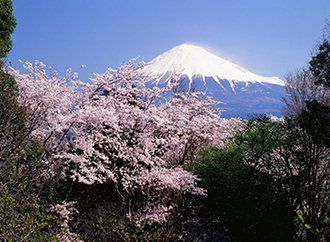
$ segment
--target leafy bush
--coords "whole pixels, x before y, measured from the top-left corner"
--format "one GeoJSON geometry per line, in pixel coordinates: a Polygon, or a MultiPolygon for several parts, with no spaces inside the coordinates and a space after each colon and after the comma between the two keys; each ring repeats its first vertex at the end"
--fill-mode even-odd
{"type": "Polygon", "coordinates": [[[208,190],[208,197],[201,201],[206,207],[206,211],[202,210],[201,212],[213,218],[219,231],[232,235],[238,240],[244,241],[248,240],[253,241],[287,241],[293,237],[292,232],[292,215],[290,209],[290,205],[287,200],[285,194],[272,177],[268,174],[260,171],[251,166],[246,165],[243,161],[244,155],[240,147],[231,146],[224,150],[212,147],[200,153],[198,162],[192,168],[195,173],[199,175],[202,179],[201,183],[204,188],[208,190]]]}
{"type": "Polygon", "coordinates": [[[270,240],[290,240],[294,239],[313,241],[329,238],[329,225],[327,221],[329,216],[330,150],[324,143],[315,138],[315,134],[309,129],[299,126],[300,122],[306,126],[306,120],[304,115],[286,117],[284,120],[273,121],[265,116],[254,116],[245,123],[245,127],[234,135],[225,149],[210,148],[199,155],[199,160],[192,169],[202,178],[202,187],[208,190],[209,197],[203,201],[207,206],[207,210],[210,215],[216,214],[219,225],[223,231],[228,230],[239,239],[270,240]]]}

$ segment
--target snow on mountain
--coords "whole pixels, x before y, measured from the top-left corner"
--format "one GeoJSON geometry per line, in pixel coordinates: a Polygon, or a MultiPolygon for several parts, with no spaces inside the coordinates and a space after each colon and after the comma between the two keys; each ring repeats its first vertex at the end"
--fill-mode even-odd
{"type": "Polygon", "coordinates": [[[162,84],[171,81],[174,75],[186,76],[191,82],[196,78],[203,80],[205,85],[205,78],[210,77],[223,87],[221,80],[227,80],[230,84],[231,88],[235,93],[235,87],[238,82],[244,82],[246,86],[250,83],[259,83],[263,85],[272,84],[284,86],[284,82],[276,77],[263,77],[250,72],[244,69],[239,66],[221,58],[213,54],[198,46],[187,44],[182,44],[177,46],[152,60],[149,66],[145,68],[145,72],[156,77],[153,83],[162,84]]]}
{"type": "Polygon", "coordinates": [[[188,44],[182,44],[160,55],[151,61],[143,70],[144,73],[154,77],[151,85],[165,85],[174,80],[185,80],[181,83],[189,90],[193,87],[198,91],[204,91],[207,96],[211,96],[216,100],[227,103],[222,108],[227,111],[223,113],[223,117],[240,117],[245,118],[247,113],[266,113],[281,116],[281,111],[282,105],[281,98],[285,93],[284,87],[286,82],[276,77],[265,77],[255,74],[244,69],[207,51],[201,47],[188,44]]]}

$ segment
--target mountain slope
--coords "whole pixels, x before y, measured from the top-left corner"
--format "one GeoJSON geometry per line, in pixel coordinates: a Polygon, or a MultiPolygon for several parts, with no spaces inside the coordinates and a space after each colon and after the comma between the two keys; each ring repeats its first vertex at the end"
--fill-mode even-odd
{"type": "Polygon", "coordinates": [[[196,90],[204,91],[207,95],[211,95],[215,99],[227,103],[222,108],[228,111],[223,115],[229,117],[236,116],[245,117],[247,113],[261,112],[262,113],[271,113],[279,116],[281,107],[280,97],[284,95],[284,82],[276,77],[264,77],[250,72],[237,65],[223,59],[197,46],[186,44],[177,46],[152,60],[144,70],[145,73],[154,76],[153,84],[159,85],[163,85],[176,79],[184,80],[183,83],[189,90],[194,86],[196,90]]]}

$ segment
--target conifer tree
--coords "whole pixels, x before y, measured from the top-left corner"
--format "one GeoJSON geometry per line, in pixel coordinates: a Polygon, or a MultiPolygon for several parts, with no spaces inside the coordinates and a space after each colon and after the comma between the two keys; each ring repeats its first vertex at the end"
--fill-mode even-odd
{"type": "Polygon", "coordinates": [[[0,0],[0,58],[2,58],[6,57],[9,52],[12,48],[12,44],[11,35],[13,33],[16,26],[16,20],[13,15],[13,13],[12,0],[0,0]]]}

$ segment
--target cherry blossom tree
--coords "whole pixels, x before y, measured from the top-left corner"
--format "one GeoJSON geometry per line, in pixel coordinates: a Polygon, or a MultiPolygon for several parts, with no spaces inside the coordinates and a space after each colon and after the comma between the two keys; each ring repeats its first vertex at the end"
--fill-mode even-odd
{"type": "Polygon", "coordinates": [[[64,76],[59,76],[56,71],[40,62],[33,64],[27,62],[23,64],[28,72],[24,74],[12,69],[11,74],[15,77],[20,89],[20,101],[29,107],[31,118],[37,118],[32,123],[35,126],[31,135],[38,138],[46,149],[42,161],[45,166],[45,175],[50,176],[60,174],[63,179],[88,185],[112,183],[119,195],[127,206],[127,216],[131,222],[135,221],[137,225],[156,222],[162,224],[171,213],[175,206],[173,197],[181,197],[186,194],[206,196],[206,191],[195,184],[199,177],[184,169],[194,157],[195,152],[208,145],[217,145],[238,126],[237,120],[221,119],[219,110],[215,108],[218,103],[208,98],[201,98],[201,93],[178,94],[171,98],[166,94],[172,86],[161,88],[147,88],[145,84],[153,77],[144,76],[140,70],[146,65],[132,60],[115,70],[111,69],[102,74],[94,74],[89,83],[77,81],[77,74],[69,69],[64,76]],[[134,209],[134,197],[137,193],[142,194],[147,200],[138,209],[134,209]]]}

